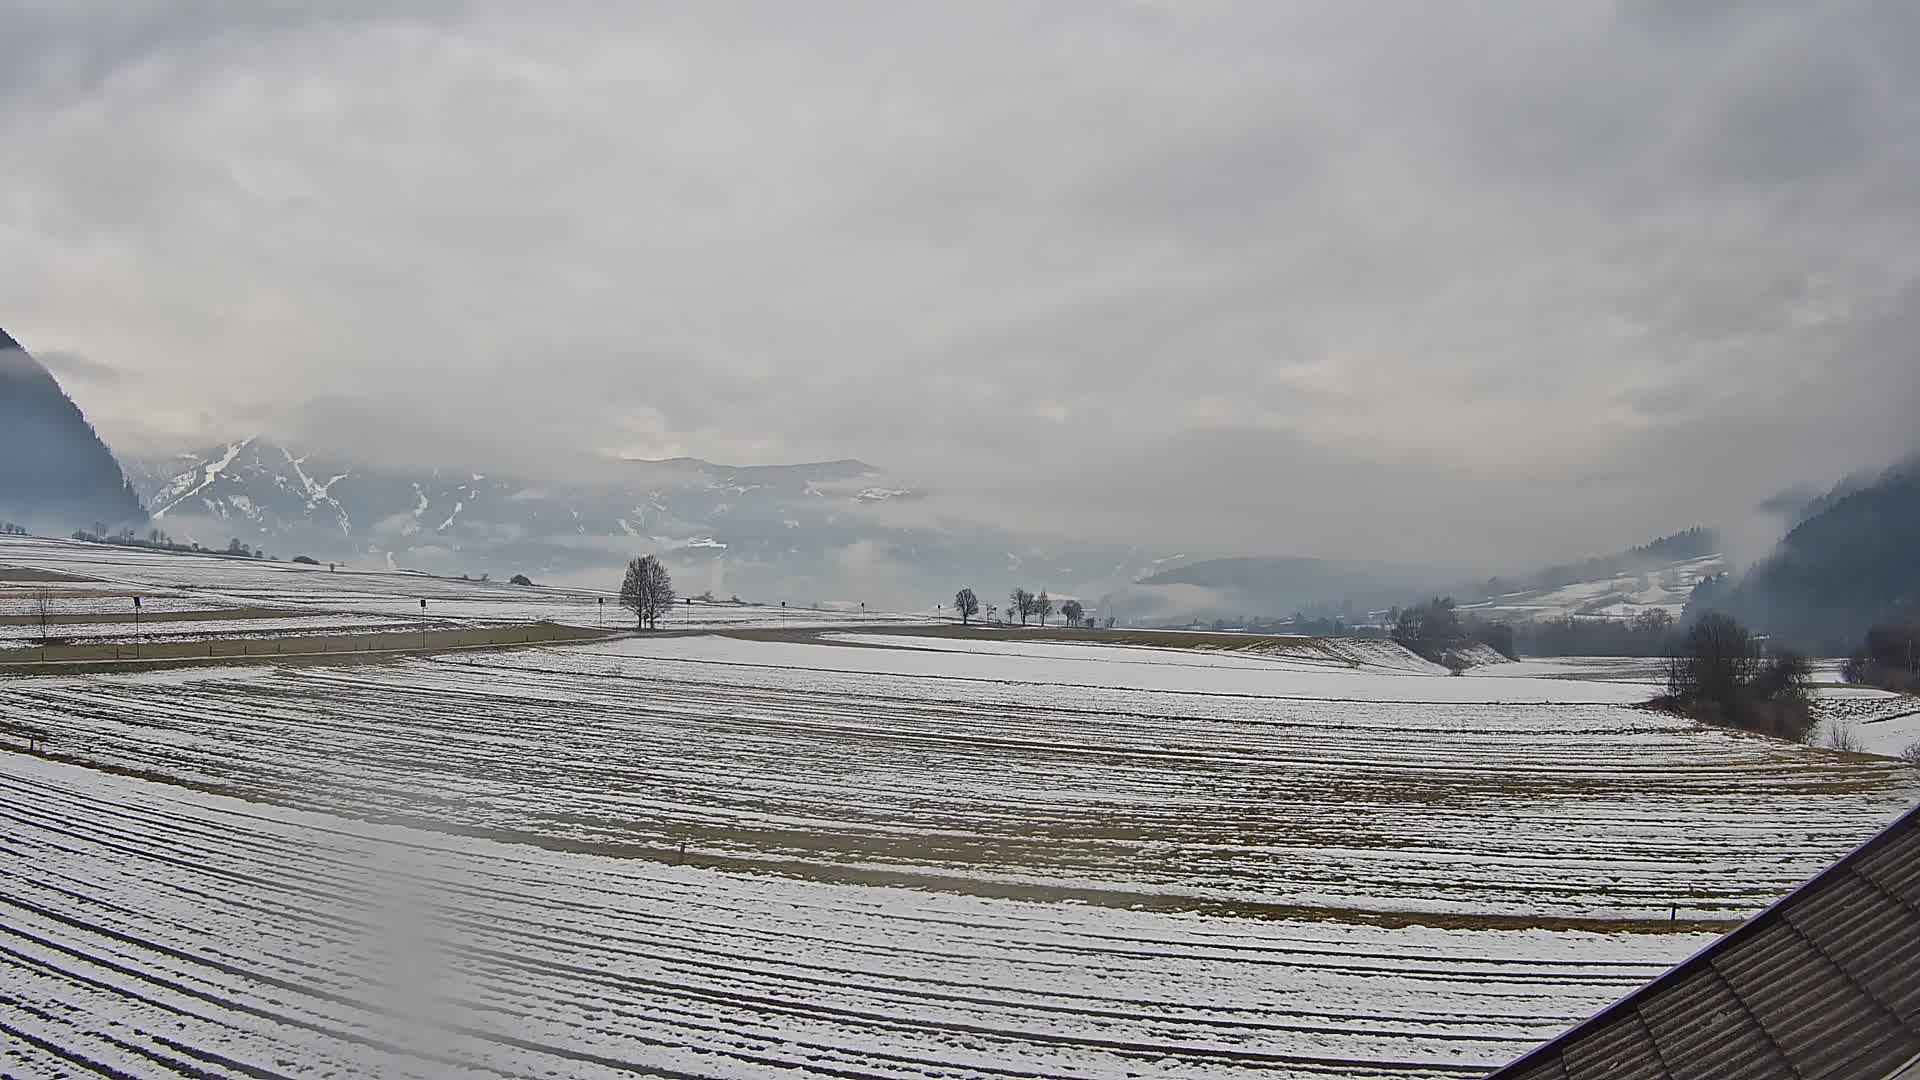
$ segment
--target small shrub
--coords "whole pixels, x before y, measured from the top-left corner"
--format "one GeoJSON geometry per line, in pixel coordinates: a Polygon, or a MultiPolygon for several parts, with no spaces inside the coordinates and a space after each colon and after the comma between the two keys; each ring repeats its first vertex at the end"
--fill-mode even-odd
{"type": "Polygon", "coordinates": [[[1920,767],[1920,742],[1915,742],[1902,749],[1898,755],[1901,760],[1920,767]]]}
{"type": "Polygon", "coordinates": [[[1836,722],[1825,727],[1825,744],[1827,748],[1839,751],[1855,753],[1864,752],[1864,747],[1852,725],[1840,722],[1836,722]]]}
{"type": "Polygon", "coordinates": [[[510,583],[519,586],[531,586],[535,583],[525,574],[517,573],[510,578],[510,583]]]}
{"type": "Polygon", "coordinates": [[[290,562],[307,565],[319,566],[319,561],[311,556],[301,554],[293,557],[290,562]]]}

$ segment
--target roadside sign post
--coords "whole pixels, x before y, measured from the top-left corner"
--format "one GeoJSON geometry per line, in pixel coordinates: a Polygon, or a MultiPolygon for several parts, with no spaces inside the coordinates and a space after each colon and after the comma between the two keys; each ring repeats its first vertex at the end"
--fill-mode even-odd
{"type": "Polygon", "coordinates": [[[598,597],[599,627],[604,630],[604,613],[605,597],[598,597]]]}
{"type": "Polygon", "coordinates": [[[139,595],[134,595],[132,599],[134,608],[134,619],[136,631],[136,647],[135,658],[139,659],[141,655],[142,635],[140,624],[142,602],[139,595]]]}
{"type": "Polygon", "coordinates": [[[421,598],[419,602],[422,613],[422,649],[425,650],[427,646],[427,626],[425,620],[425,615],[427,607],[427,602],[425,598],[421,598]]]}

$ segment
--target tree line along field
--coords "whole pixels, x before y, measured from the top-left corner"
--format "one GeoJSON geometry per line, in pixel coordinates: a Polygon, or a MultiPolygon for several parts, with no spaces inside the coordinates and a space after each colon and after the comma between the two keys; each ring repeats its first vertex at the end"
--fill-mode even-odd
{"type": "MultiPolygon", "coordinates": [[[[0,857],[23,870],[0,878],[0,1072],[36,1077],[101,1067],[130,1075],[588,1075],[626,1070],[690,1077],[1474,1076],[1635,987],[1817,871],[1920,797],[1920,772],[1896,761],[1739,735],[1633,707],[1642,686],[1562,677],[1579,667],[1450,678],[1385,654],[1282,648],[1229,652],[1190,640],[760,623],[758,629],[411,657],[370,665],[301,664],[10,677],[0,684],[0,857]],[[23,724],[46,732],[40,754],[13,753],[23,724]]],[[[332,582],[305,597],[317,613],[363,602],[380,588],[332,582]]]]}

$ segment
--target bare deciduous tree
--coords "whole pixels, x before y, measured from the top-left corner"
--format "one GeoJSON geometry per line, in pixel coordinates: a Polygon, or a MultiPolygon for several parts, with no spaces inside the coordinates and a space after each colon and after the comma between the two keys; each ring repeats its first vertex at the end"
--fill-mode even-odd
{"type": "Polygon", "coordinates": [[[1076,599],[1069,599],[1061,605],[1060,612],[1069,625],[1079,626],[1084,614],[1084,606],[1076,599]]]}
{"type": "Polygon", "coordinates": [[[1707,701],[1723,705],[1734,700],[1759,671],[1761,660],[1760,646],[1748,630],[1732,618],[1716,612],[1708,612],[1688,627],[1668,665],[1668,693],[1682,702],[1707,701]]]}
{"type": "Polygon", "coordinates": [[[40,629],[40,643],[43,661],[46,656],[46,649],[49,642],[48,631],[48,623],[50,608],[50,597],[47,588],[37,589],[34,595],[34,610],[37,617],[40,629]]]}
{"type": "Polygon", "coordinates": [[[1731,726],[1801,742],[1813,733],[1816,723],[1810,709],[1810,667],[1800,655],[1785,651],[1769,661],[1762,660],[1761,642],[1735,620],[1717,612],[1707,612],[1686,628],[1668,665],[1668,693],[1662,702],[1668,707],[1704,722],[1731,726]]]}
{"type": "Polygon", "coordinates": [[[1026,625],[1027,620],[1034,612],[1035,599],[1033,595],[1022,587],[1015,587],[1009,594],[1009,606],[1007,610],[1009,615],[1017,614],[1020,619],[1021,625],[1026,625]]]}
{"type": "Polygon", "coordinates": [[[1827,748],[1843,752],[1860,753],[1864,752],[1865,748],[1853,725],[1836,720],[1824,726],[1824,740],[1827,748]]]}
{"type": "Polygon", "coordinates": [[[960,589],[954,596],[954,609],[959,612],[962,617],[963,625],[967,624],[970,618],[979,612],[980,604],[975,592],[969,587],[960,589]]]}
{"type": "Polygon", "coordinates": [[[655,629],[659,615],[670,607],[674,599],[674,592],[669,573],[655,556],[647,555],[632,560],[628,565],[625,578],[620,589],[619,602],[622,607],[635,613],[638,628],[655,629]]]}
{"type": "Polygon", "coordinates": [[[1053,613],[1054,609],[1053,603],[1044,588],[1039,595],[1033,601],[1033,613],[1038,616],[1041,625],[1045,626],[1047,617],[1053,613]]]}

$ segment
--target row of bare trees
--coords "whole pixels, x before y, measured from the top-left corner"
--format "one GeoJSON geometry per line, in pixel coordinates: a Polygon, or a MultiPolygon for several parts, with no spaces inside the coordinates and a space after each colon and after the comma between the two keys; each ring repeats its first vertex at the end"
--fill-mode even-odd
{"type": "MultiPolygon", "coordinates": [[[[1038,618],[1042,626],[1056,610],[1053,600],[1044,589],[1036,595],[1020,586],[1010,591],[1007,612],[1009,617],[1018,616],[1023,627],[1032,618],[1038,618]]],[[[954,606],[964,625],[981,612],[981,604],[973,588],[967,587],[959,590],[954,597],[954,606]]],[[[1069,625],[1079,625],[1084,615],[1084,606],[1076,599],[1068,599],[1057,608],[1069,625]]],[[[992,610],[989,606],[988,611],[991,617],[992,610]]]]}

